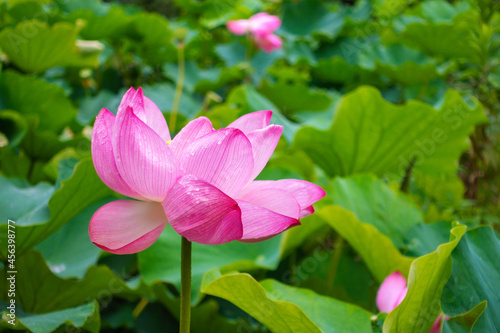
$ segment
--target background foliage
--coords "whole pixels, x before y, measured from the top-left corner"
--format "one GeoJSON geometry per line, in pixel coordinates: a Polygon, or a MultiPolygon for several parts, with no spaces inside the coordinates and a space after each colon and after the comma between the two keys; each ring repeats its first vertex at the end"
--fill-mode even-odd
{"type": "MultiPolygon", "coordinates": [[[[274,110],[273,122],[284,126],[284,136],[260,179],[299,178],[321,184],[329,194],[316,207],[317,213],[302,220],[304,224],[266,242],[254,244],[233,243],[216,246],[193,245],[193,332],[426,332],[442,311],[451,318],[443,326],[444,332],[492,332],[500,330],[499,258],[500,144],[500,24],[499,3],[493,0],[382,0],[332,1],[194,0],[101,2],[97,0],[9,0],[0,2],[0,236],[1,280],[5,282],[7,267],[7,219],[16,220],[17,320],[15,328],[2,321],[3,328],[44,332],[75,330],[94,332],[160,332],[178,330],[181,239],[169,226],[152,248],[136,255],[117,256],[102,252],[88,238],[88,222],[98,207],[119,197],[100,181],[91,163],[90,139],[94,118],[102,107],[115,111],[124,92],[131,86],[140,86],[169,118],[179,72],[179,59],[185,57],[185,75],[176,130],[198,115],[208,116],[216,127],[223,127],[244,113],[264,109],[274,110]],[[262,10],[277,15],[284,21],[277,33],[285,40],[283,50],[268,54],[254,48],[244,37],[231,36],[224,25],[227,20],[246,18],[262,10]],[[409,291],[403,303],[389,315],[377,314],[375,295],[379,284],[396,269],[408,277],[409,291]]],[[[7,305],[6,283],[1,282],[2,308],[7,305]]]]}

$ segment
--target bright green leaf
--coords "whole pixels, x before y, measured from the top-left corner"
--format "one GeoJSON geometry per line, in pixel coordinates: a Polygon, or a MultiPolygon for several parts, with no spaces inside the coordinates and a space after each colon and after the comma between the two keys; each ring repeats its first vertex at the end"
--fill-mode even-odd
{"type": "Polygon", "coordinates": [[[452,254],[453,262],[453,271],[449,280],[445,287],[441,300],[444,312],[450,316],[455,316],[467,312],[481,302],[487,300],[487,306],[483,314],[477,321],[474,326],[473,332],[491,332],[500,331],[500,296],[499,292],[500,274],[500,241],[490,225],[469,230],[464,236],[452,254]]]}
{"type": "Polygon", "coordinates": [[[6,109],[14,110],[26,116],[35,115],[39,121],[38,130],[50,130],[59,133],[69,122],[76,115],[76,111],[70,100],[66,97],[63,89],[57,85],[48,83],[34,77],[24,76],[12,71],[9,71],[0,73],[0,104],[6,109]]]}
{"type": "Polygon", "coordinates": [[[374,226],[359,221],[355,214],[339,206],[326,206],[316,213],[339,233],[357,252],[363,259],[365,263],[377,280],[381,282],[390,274],[395,271],[400,271],[402,274],[407,275],[413,259],[402,255],[389,238],[377,230],[374,226]]]}
{"type": "MultiPolygon", "coordinates": [[[[18,330],[27,330],[38,333],[49,333],[53,332],[62,325],[68,325],[77,328],[82,328],[89,332],[96,333],[100,331],[100,323],[99,304],[95,301],[90,303],[68,309],[42,314],[30,314],[22,312],[18,308],[16,311],[16,324],[13,328],[11,324],[7,323],[2,320],[0,326],[7,328],[18,330]]],[[[6,311],[4,311],[5,318],[10,319],[6,314],[6,311]]]]}
{"type": "Polygon", "coordinates": [[[383,182],[372,176],[364,175],[347,178],[336,178],[331,185],[332,191],[331,197],[333,203],[342,207],[356,214],[357,219],[362,222],[371,224],[377,228],[380,232],[390,238],[397,248],[402,246],[404,236],[411,227],[419,223],[423,222],[423,217],[419,209],[404,196],[393,191],[383,182]]]}
{"type": "Polygon", "coordinates": [[[319,295],[309,290],[297,288],[285,285],[274,280],[265,280],[260,284],[248,274],[229,274],[211,280],[207,277],[204,281],[203,292],[215,296],[228,300],[268,327],[272,332],[333,332],[342,331],[371,332],[370,313],[360,308],[334,299],[319,295]]]}
{"type": "MultiPolygon", "coordinates": [[[[226,269],[248,270],[261,268],[272,269],[276,268],[280,258],[280,235],[267,241],[249,244],[249,243],[234,242],[218,245],[206,245],[193,243],[192,258],[192,282],[193,290],[192,297],[193,301],[199,301],[199,291],[203,275],[208,271],[215,268],[226,269]]],[[[139,269],[145,282],[151,284],[159,281],[168,282],[180,288],[180,261],[181,237],[168,225],[165,230],[157,241],[149,248],[139,253],[139,269]]]]}
{"type": "Polygon", "coordinates": [[[60,22],[55,24],[51,27],[44,22],[34,20],[20,22],[15,28],[6,28],[0,32],[0,46],[10,60],[26,72],[40,72],[55,66],[97,67],[99,63],[97,62],[98,52],[89,53],[79,52],[76,39],[79,32],[83,26],[83,22],[76,22],[76,25],[64,22],[60,22]]]}
{"type": "Polygon", "coordinates": [[[461,99],[457,92],[449,90],[439,111],[427,104],[413,100],[402,106],[394,105],[384,100],[376,88],[362,87],[345,96],[337,105],[333,125],[328,131],[322,131],[309,127],[300,128],[292,145],[303,150],[331,176],[346,175],[369,172],[379,175],[388,175],[401,179],[411,161],[416,160],[416,169],[432,174],[456,173],[459,155],[470,146],[468,136],[476,124],[486,121],[482,108],[475,104],[472,108],[461,99]]]}
{"type": "Polygon", "coordinates": [[[395,332],[428,332],[434,323],[441,311],[440,301],[443,289],[451,274],[452,268],[452,262],[451,255],[453,251],[466,231],[467,227],[463,225],[458,225],[451,230],[451,240],[447,243],[440,245],[437,250],[427,255],[418,258],[414,260],[411,266],[408,281],[408,292],[402,303],[398,306],[389,314],[384,323],[383,330],[384,333],[395,332]]]}

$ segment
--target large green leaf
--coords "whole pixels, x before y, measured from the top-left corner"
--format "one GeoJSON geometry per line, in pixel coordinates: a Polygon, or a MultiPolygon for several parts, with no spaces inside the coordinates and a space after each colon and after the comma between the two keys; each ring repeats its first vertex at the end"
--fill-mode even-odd
{"type": "Polygon", "coordinates": [[[82,8],[71,12],[66,18],[68,20],[74,22],[80,19],[85,20],[85,25],[81,31],[80,34],[83,38],[91,40],[97,40],[105,38],[114,38],[119,36],[123,36],[123,33],[126,32],[132,18],[131,16],[126,14],[123,9],[116,6],[112,6],[104,10],[96,12],[90,9],[82,8]]]}
{"type": "Polygon", "coordinates": [[[4,142],[0,143],[2,147],[6,145],[10,147],[17,146],[22,139],[26,133],[27,129],[27,124],[24,118],[18,113],[14,111],[8,110],[4,110],[0,112],[0,134],[1,140],[6,140],[5,144],[4,142]]]}
{"type": "Polygon", "coordinates": [[[322,111],[330,107],[333,102],[332,96],[326,91],[315,89],[310,89],[306,86],[302,84],[291,85],[293,84],[277,83],[272,85],[267,81],[263,81],[262,85],[259,91],[262,95],[269,99],[272,103],[279,107],[282,112],[286,114],[294,113],[298,111],[322,111]]]}
{"type": "Polygon", "coordinates": [[[55,190],[53,186],[47,183],[40,183],[33,186],[25,180],[19,179],[12,179],[0,177],[0,187],[2,190],[0,193],[0,221],[6,221],[9,219],[15,219],[16,226],[31,225],[35,225],[45,222],[51,216],[47,206],[50,198],[55,190]]]}
{"type": "Polygon", "coordinates": [[[39,79],[32,77],[20,75],[13,71],[8,71],[0,73],[0,105],[5,109],[9,109],[17,111],[23,115],[35,115],[37,118],[39,130],[48,130],[58,132],[62,130],[76,114],[76,111],[70,100],[66,97],[63,89],[55,84],[51,84],[39,79]]]}
{"type": "Polygon", "coordinates": [[[322,35],[332,39],[339,34],[344,24],[344,16],[339,12],[332,12],[329,7],[319,0],[314,0],[304,1],[304,0],[297,3],[291,2],[286,2],[283,6],[283,20],[281,30],[282,31],[293,36],[307,37],[313,34],[322,35]]]}
{"type": "Polygon", "coordinates": [[[453,262],[453,270],[450,278],[445,287],[441,301],[444,312],[451,317],[467,312],[481,302],[487,300],[487,305],[484,313],[474,325],[473,332],[500,332],[500,296],[499,292],[500,274],[500,243],[493,229],[487,226],[470,229],[464,236],[452,254],[453,262]]]}
{"type": "MultiPolygon", "coordinates": [[[[99,304],[95,301],[90,303],[68,309],[42,314],[30,314],[22,312],[18,309],[16,309],[16,324],[14,326],[2,320],[0,323],[4,328],[18,330],[28,330],[37,333],[49,333],[53,332],[59,327],[63,325],[68,325],[70,327],[82,328],[89,332],[96,333],[100,331],[100,323],[99,304]]],[[[6,311],[4,311],[5,318],[10,319],[8,316],[6,311]]],[[[69,327],[67,331],[74,330],[69,327]]]]}
{"type": "Polygon", "coordinates": [[[452,262],[451,255],[453,251],[466,231],[467,227],[463,225],[458,225],[451,230],[450,241],[439,246],[436,251],[421,257],[415,259],[411,266],[408,281],[408,292],[402,303],[398,306],[389,314],[384,323],[383,330],[384,333],[393,332],[428,332],[438,316],[441,312],[441,307],[440,302],[443,290],[452,272],[452,262]]]}
{"type": "Polygon", "coordinates": [[[375,71],[380,74],[385,75],[394,82],[408,85],[421,83],[426,84],[441,76],[450,68],[450,64],[446,63],[440,66],[432,59],[417,50],[408,48],[401,44],[396,44],[388,46],[381,45],[380,43],[374,43],[363,48],[359,57],[359,66],[367,70],[375,71]]]}
{"type": "Polygon", "coordinates": [[[204,282],[203,292],[215,296],[228,300],[268,327],[272,332],[371,332],[370,313],[356,306],[341,302],[332,298],[319,295],[309,290],[288,286],[274,280],[266,280],[260,283],[247,274],[231,274],[215,278],[209,274],[204,282]]]}
{"type": "Polygon", "coordinates": [[[355,214],[339,206],[326,206],[316,213],[338,232],[357,252],[361,257],[376,279],[380,282],[384,280],[386,276],[395,271],[400,271],[402,274],[407,275],[413,259],[402,255],[389,238],[377,230],[374,226],[359,221],[355,214]]]}
{"type": "Polygon", "coordinates": [[[425,255],[434,251],[439,245],[449,241],[449,234],[453,223],[445,221],[438,222],[429,224],[421,223],[410,228],[405,236],[405,243],[407,243],[408,254],[418,257],[425,255]]]}
{"type": "MultiPolygon", "coordinates": [[[[136,299],[135,292],[121,279],[106,266],[92,266],[87,272],[84,278],[80,280],[72,279],[63,279],[53,274],[44,261],[40,253],[36,251],[30,251],[21,256],[17,256],[15,261],[16,277],[16,299],[27,313],[41,314],[74,307],[96,299],[101,302],[109,303],[115,294],[128,299],[136,299]]],[[[6,290],[7,284],[0,284],[1,298],[8,301],[6,290]]],[[[0,276],[4,282],[10,274],[5,270],[1,270],[0,276]]]]}
{"type": "Polygon", "coordinates": [[[83,25],[83,22],[77,22],[76,25],[64,22],[60,22],[55,24],[51,27],[44,22],[34,20],[20,22],[15,28],[6,28],[0,32],[0,47],[10,60],[23,70],[29,72],[40,72],[56,66],[98,67],[98,61],[97,60],[100,49],[96,48],[94,52],[82,52],[78,50],[76,38],[83,25]]]}
{"type": "MultiPolygon", "coordinates": [[[[23,218],[20,225],[16,225],[16,254],[20,255],[27,250],[32,247],[64,225],[90,204],[98,200],[108,196],[113,193],[109,188],[105,186],[99,178],[90,159],[84,159],[75,168],[72,176],[68,179],[62,182],[61,187],[53,194],[48,203],[48,209],[50,212],[50,219],[42,223],[39,212],[45,211],[43,216],[47,217],[46,212],[46,208],[37,208],[36,218],[23,218]]],[[[19,207],[19,210],[11,211],[7,217],[17,222],[18,218],[23,217],[26,212],[23,207],[19,207]]],[[[7,233],[7,220],[2,220],[0,226],[0,233],[5,240],[7,233]]],[[[7,255],[6,248],[0,248],[0,256],[3,260],[7,255]]],[[[35,203],[40,207],[42,199],[35,203]]],[[[11,200],[7,198],[5,202],[8,204],[11,200]]]]}
{"type": "MultiPolygon", "coordinates": [[[[227,269],[248,270],[262,268],[273,269],[277,267],[280,257],[280,235],[267,241],[249,244],[249,243],[234,242],[218,245],[206,245],[194,243],[192,251],[192,282],[193,290],[192,297],[193,301],[198,301],[201,282],[204,274],[208,271],[215,268],[227,269]]],[[[159,281],[168,282],[180,288],[180,275],[181,259],[180,255],[181,243],[181,237],[168,225],[158,240],[148,249],[139,253],[139,269],[145,282],[151,284],[159,281]]]]}
{"type": "Polygon", "coordinates": [[[65,278],[73,277],[78,278],[83,278],[87,270],[91,265],[95,264],[102,250],[90,242],[88,232],[89,222],[95,211],[105,204],[113,200],[113,198],[107,198],[93,203],[83,210],[76,216],[54,233],[37,245],[36,249],[41,252],[47,264],[53,273],[60,277],[65,278]]]}
{"type": "Polygon", "coordinates": [[[276,106],[265,97],[249,85],[241,86],[234,89],[229,96],[227,102],[229,104],[234,104],[240,106],[243,114],[261,110],[269,110],[273,111],[272,123],[284,126],[283,127],[283,136],[289,141],[291,141],[299,127],[298,124],[293,123],[282,114],[276,106]]]}
{"type": "Polygon", "coordinates": [[[391,190],[386,184],[373,176],[362,175],[346,178],[336,178],[331,184],[332,192],[331,197],[334,204],[338,205],[354,213],[359,221],[371,224],[377,228],[381,233],[389,237],[397,247],[401,247],[403,243],[403,239],[409,229],[419,223],[423,222],[423,216],[419,209],[404,196],[391,190]]]}
{"type": "Polygon", "coordinates": [[[463,101],[456,91],[447,91],[442,107],[437,110],[425,103],[413,101],[401,106],[394,105],[384,100],[376,88],[362,87],[345,96],[337,105],[333,125],[328,131],[322,131],[309,127],[300,128],[292,145],[303,150],[321,167],[331,176],[342,175],[340,176],[369,172],[379,175],[389,175],[402,179],[410,162],[416,160],[416,168],[431,174],[456,173],[459,155],[469,147],[468,135],[472,132],[474,125],[486,121],[482,108],[477,104],[471,107],[463,101]]]}

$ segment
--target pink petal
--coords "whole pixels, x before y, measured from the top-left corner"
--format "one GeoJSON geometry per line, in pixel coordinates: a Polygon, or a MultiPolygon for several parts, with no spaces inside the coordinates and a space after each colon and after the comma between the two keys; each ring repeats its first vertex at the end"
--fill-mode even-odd
{"type": "Polygon", "coordinates": [[[281,21],[278,17],[264,13],[259,13],[254,15],[249,19],[250,23],[250,30],[252,34],[260,36],[270,34],[276,30],[281,26],[281,21]]]}
{"type": "Polygon", "coordinates": [[[89,229],[89,233],[91,241],[103,250],[116,254],[127,254],[139,252],[147,248],[155,242],[162,232],[167,223],[166,217],[161,205],[158,203],[127,200],[119,200],[107,204],[101,207],[93,216],[90,222],[89,229]]]}
{"type": "Polygon", "coordinates": [[[263,36],[256,35],[254,39],[255,42],[258,47],[268,53],[271,53],[273,50],[282,48],[282,41],[280,37],[276,35],[272,34],[268,34],[266,35],[261,35],[263,36]]]}
{"type": "Polygon", "coordinates": [[[255,191],[248,191],[242,195],[238,195],[238,199],[255,204],[279,214],[294,218],[295,219],[299,219],[300,213],[300,207],[294,196],[290,193],[281,189],[271,188],[264,189],[260,189],[255,191]]]}
{"type": "Polygon", "coordinates": [[[191,143],[196,139],[206,134],[213,132],[214,130],[211,123],[209,119],[205,117],[200,117],[191,121],[185,126],[182,129],[174,138],[170,144],[170,148],[176,157],[191,143]]]}
{"type": "Polygon", "coordinates": [[[247,20],[234,20],[232,21],[227,21],[226,25],[229,31],[236,35],[243,35],[249,32],[249,21],[247,20]]]}
{"type": "Polygon", "coordinates": [[[389,313],[399,305],[403,300],[407,292],[407,283],[405,278],[402,274],[398,272],[394,272],[387,277],[383,282],[380,287],[378,291],[376,300],[377,306],[381,312],[385,312],[389,313]]]}
{"type": "MultiPolygon", "coordinates": [[[[118,108],[117,115],[124,112],[130,105],[133,109],[135,107],[137,110],[142,109],[144,109],[143,101],[136,100],[136,92],[137,92],[132,86],[123,96],[118,108]]],[[[141,111],[140,110],[140,114],[141,118],[143,116],[143,112],[141,111]]]]}
{"type": "Polygon", "coordinates": [[[277,125],[270,125],[263,129],[257,130],[249,133],[247,136],[250,141],[252,145],[253,154],[254,160],[254,168],[252,174],[251,179],[255,179],[263,169],[267,163],[269,159],[273,153],[278,143],[284,127],[277,125]]]}
{"type": "Polygon", "coordinates": [[[314,211],[315,211],[313,206],[312,205],[307,207],[303,209],[301,209],[300,219],[301,218],[303,218],[314,213],[314,211]]]}
{"type": "Polygon", "coordinates": [[[246,136],[251,132],[261,129],[265,128],[270,125],[270,121],[272,116],[272,111],[268,110],[264,110],[262,111],[258,111],[246,114],[240,117],[226,127],[229,128],[237,128],[241,130],[246,136]]]}
{"type": "MultiPolygon", "coordinates": [[[[147,97],[144,96],[144,104],[146,116],[146,124],[151,128],[165,141],[170,141],[171,139],[167,123],[163,114],[153,101],[152,101],[147,97]]],[[[142,88],[137,89],[142,95],[142,88]]]]}
{"type": "Polygon", "coordinates": [[[179,163],[186,174],[194,175],[203,180],[213,185],[228,195],[232,196],[240,191],[249,180],[253,169],[253,157],[251,143],[247,138],[240,130],[231,128],[214,131],[199,138],[192,142],[182,153],[179,157],[179,163]]]}
{"type": "Polygon", "coordinates": [[[97,173],[101,179],[108,187],[117,192],[127,196],[139,199],[145,199],[140,195],[131,189],[129,185],[124,181],[119,172],[116,165],[112,145],[112,131],[115,120],[115,116],[109,111],[103,108],[96,118],[92,134],[92,144],[91,149],[93,162],[97,173]]]}
{"type": "Polygon", "coordinates": [[[135,191],[147,199],[154,201],[162,201],[177,179],[177,165],[175,157],[164,140],[155,132],[135,115],[131,107],[129,107],[123,112],[117,115],[113,130],[113,150],[117,167],[124,181],[135,191]]]}
{"type": "Polygon", "coordinates": [[[243,235],[242,239],[248,241],[258,241],[266,239],[278,234],[289,228],[300,224],[298,220],[300,215],[300,209],[299,205],[292,194],[280,189],[267,188],[257,191],[248,192],[237,200],[242,212],[243,231],[243,235]]]}
{"type": "Polygon", "coordinates": [[[320,186],[306,181],[293,179],[282,179],[284,180],[270,181],[255,181],[251,182],[240,192],[239,196],[244,196],[248,193],[258,193],[263,190],[270,189],[281,189],[293,195],[300,207],[301,211],[300,216],[301,218],[314,212],[312,205],[326,195],[326,193],[320,186]]]}
{"type": "Polygon", "coordinates": [[[430,333],[440,333],[441,331],[441,321],[442,317],[443,316],[439,315],[431,328],[429,332],[430,333]]]}
{"type": "Polygon", "coordinates": [[[234,200],[212,185],[192,175],[188,175],[181,178],[171,190],[164,201],[162,203],[169,222],[176,232],[193,242],[204,244],[220,244],[232,241],[241,238],[243,231],[241,219],[241,212],[237,204],[234,200]]]}
{"type": "Polygon", "coordinates": [[[171,140],[169,130],[165,118],[159,108],[148,98],[144,96],[142,88],[140,86],[136,91],[132,86],[124,95],[118,109],[117,116],[118,116],[125,111],[127,107],[131,107],[135,115],[151,128],[165,141],[171,140]]]}

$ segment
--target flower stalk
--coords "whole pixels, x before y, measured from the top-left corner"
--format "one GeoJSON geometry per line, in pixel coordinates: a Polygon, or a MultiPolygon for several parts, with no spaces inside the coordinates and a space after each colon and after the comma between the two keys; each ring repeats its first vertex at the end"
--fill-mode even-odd
{"type": "Polygon", "coordinates": [[[184,45],[184,41],[179,41],[177,49],[178,53],[178,76],[177,80],[176,87],[172,109],[170,115],[170,119],[169,123],[170,127],[170,133],[175,131],[177,116],[178,111],[183,89],[185,77],[185,68],[184,45]]]}
{"type": "Polygon", "coordinates": [[[181,255],[181,280],[180,315],[180,333],[190,333],[191,299],[191,257],[192,243],[182,236],[181,255]]]}

